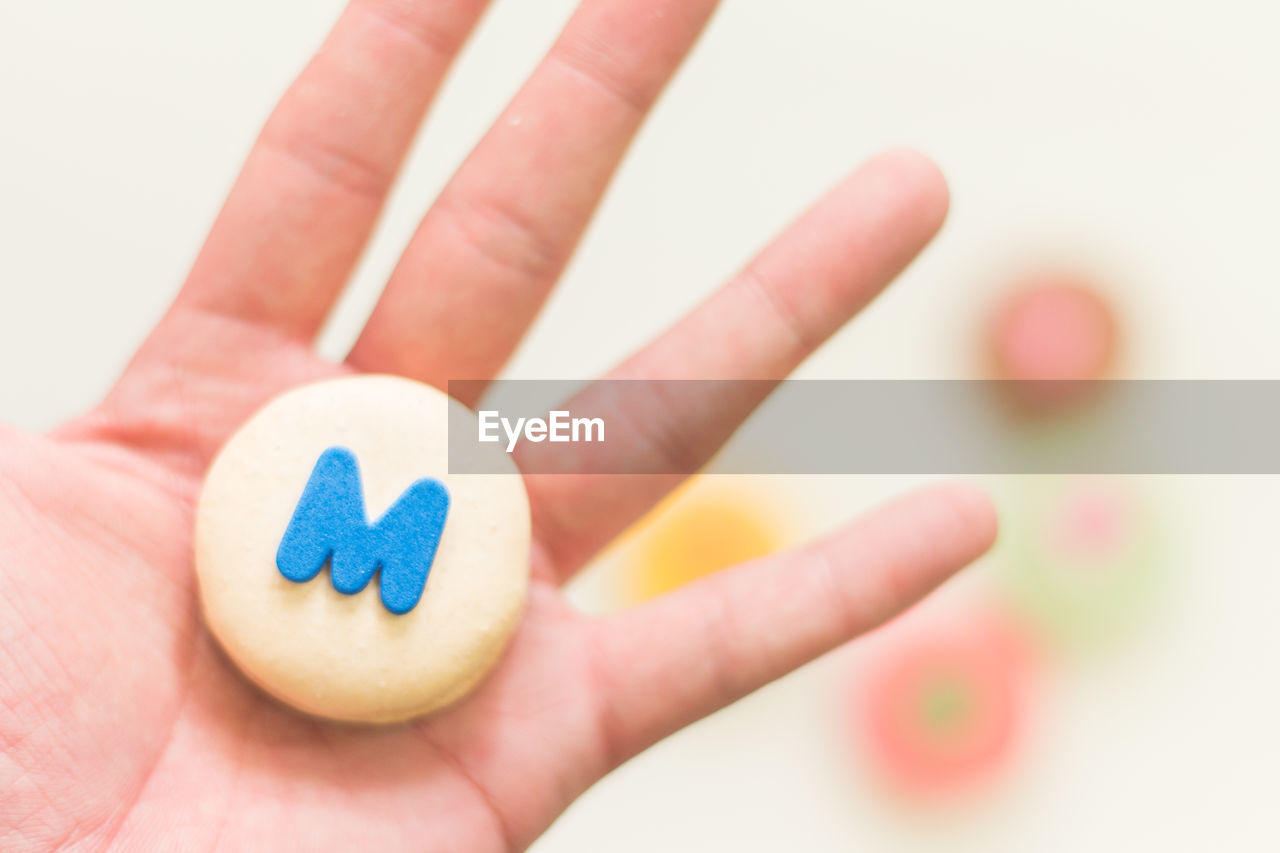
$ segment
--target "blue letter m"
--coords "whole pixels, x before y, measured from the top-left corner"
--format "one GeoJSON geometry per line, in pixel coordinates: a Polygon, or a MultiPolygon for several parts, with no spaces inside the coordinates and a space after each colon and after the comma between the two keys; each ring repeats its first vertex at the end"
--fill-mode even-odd
{"type": "Polygon", "coordinates": [[[350,596],[363,590],[380,567],[380,599],[390,612],[403,615],[413,609],[419,602],[440,541],[449,508],[449,495],[444,485],[436,479],[420,479],[413,483],[380,519],[371,524],[367,518],[359,468],[355,455],[344,447],[326,449],[317,462],[284,535],[277,554],[277,568],[289,580],[302,583],[313,579],[329,562],[334,589],[350,596]]]}

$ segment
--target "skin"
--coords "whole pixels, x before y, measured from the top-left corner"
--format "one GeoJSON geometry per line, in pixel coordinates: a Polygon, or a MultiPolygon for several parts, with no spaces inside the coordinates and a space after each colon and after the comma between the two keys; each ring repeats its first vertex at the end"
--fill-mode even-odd
{"type": "MultiPolygon", "coordinates": [[[[345,727],[305,718],[254,690],[223,657],[201,624],[193,580],[191,519],[204,469],[228,434],[269,398],[300,383],[363,371],[401,374],[435,384],[498,373],[561,272],[640,121],[714,9],[713,0],[585,0],[556,46],[426,215],[346,363],[330,364],[312,353],[311,339],[345,284],[434,91],[483,8],[483,0],[352,0],[327,40],[271,117],[176,301],[106,399],[84,416],[43,437],[0,427],[0,848],[8,851],[78,849],[502,851],[524,849],[588,786],[647,746],[899,613],[989,547],[996,527],[986,497],[964,486],[941,486],[905,497],[807,546],[722,572],[647,605],[609,616],[581,615],[566,604],[559,589],[599,549],[678,482],[676,477],[531,476],[535,540],[529,608],[507,654],[475,694],[433,717],[392,728],[345,727]]],[[[900,151],[880,156],[854,173],[705,303],[613,372],[620,377],[781,379],[888,283],[928,241],[944,219],[948,192],[937,170],[918,154],[900,151]]],[[[737,397],[687,413],[660,403],[637,407],[634,440],[659,434],[694,461],[710,453],[760,400],[737,397]]]]}

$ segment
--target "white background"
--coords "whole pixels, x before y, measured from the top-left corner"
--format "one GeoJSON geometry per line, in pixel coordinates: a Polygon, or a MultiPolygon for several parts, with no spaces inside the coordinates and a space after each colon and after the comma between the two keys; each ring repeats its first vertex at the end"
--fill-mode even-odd
{"type": "MultiPolygon", "coordinates": [[[[907,142],[935,156],[953,184],[953,214],[943,237],[886,297],[804,367],[805,377],[973,377],[974,327],[1006,274],[1025,258],[1082,258],[1103,273],[1126,322],[1125,375],[1173,378],[1280,377],[1280,264],[1274,252],[1280,194],[1279,12],[1261,0],[1201,4],[1147,0],[1081,0],[1068,4],[1003,0],[731,0],[645,131],[564,284],[511,368],[513,376],[583,378],[623,356],[734,270],[758,244],[858,161],[885,146],[907,142]]],[[[1175,530],[1161,605],[1136,640],[1102,660],[1059,665],[1041,679],[1029,741],[994,788],[946,813],[905,811],[880,799],[838,737],[841,661],[825,660],[680,735],[619,771],[578,802],[539,845],[541,851],[953,849],[1275,849],[1280,693],[1276,522],[1280,493],[1272,479],[1153,480],[1175,530]]],[[[0,23],[0,417],[41,429],[85,407],[106,389],[176,290],[260,121],[340,9],[340,0],[112,0],[4,0],[0,23]]],[[[572,6],[570,0],[506,0],[497,4],[440,100],[372,250],[323,341],[332,356],[350,342],[421,211],[554,36],[572,6]]],[[[791,484],[814,530],[830,524],[905,484],[857,478],[791,484]]],[[[581,595],[589,605],[602,597],[589,583],[581,595]]]]}

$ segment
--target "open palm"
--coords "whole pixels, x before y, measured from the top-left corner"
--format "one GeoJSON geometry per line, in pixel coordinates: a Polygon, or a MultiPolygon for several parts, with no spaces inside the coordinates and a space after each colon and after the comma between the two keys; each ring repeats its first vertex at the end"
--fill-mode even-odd
{"type": "MultiPolygon", "coordinates": [[[[243,680],[215,647],[200,622],[191,558],[193,508],[204,470],[227,436],[267,399],[300,383],[361,371],[396,373],[434,384],[497,374],[560,274],[610,177],[646,112],[714,9],[715,0],[586,0],[553,50],[427,214],[346,363],[330,364],[314,355],[310,342],[354,266],[436,85],[485,5],[484,1],[352,0],[330,37],[271,117],[178,299],[108,397],[94,411],[44,437],[0,428],[0,848],[499,851],[526,847],[592,782],[657,740],[891,617],[987,548],[995,531],[989,504],[970,490],[945,486],[903,499],[813,545],[718,574],[653,603],[606,618],[571,610],[558,589],[601,547],[675,485],[676,478],[528,477],[534,524],[533,581],[526,615],[504,659],[476,692],[444,713],[385,729],[339,726],[304,717],[273,702],[243,680]]],[[[615,377],[780,379],[879,291],[928,241],[945,216],[946,189],[935,169],[919,155],[897,151],[864,166],[707,302],[611,374],[615,377]]],[[[734,398],[697,415],[647,406],[632,433],[678,437],[696,458],[710,454],[759,401],[734,398]]]]}

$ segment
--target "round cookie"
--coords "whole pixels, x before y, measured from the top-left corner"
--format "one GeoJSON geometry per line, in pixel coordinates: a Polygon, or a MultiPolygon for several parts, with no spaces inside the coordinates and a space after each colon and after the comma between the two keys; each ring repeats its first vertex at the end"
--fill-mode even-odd
{"type": "Polygon", "coordinates": [[[466,409],[434,388],[393,376],[363,376],[308,385],[278,397],[258,412],[228,442],[210,468],[198,506],[195,536],[196,569],[206,623],[231,658],[257,684],[286,703],[313,715],[354,722],[393,722],[428,713],[458,699],[476,685],[501,654],[522,613],[529,573],[530,523],[525,485],[513,463],[495,446],[495,465],[509,467],[510,474],[449,476],[447,429],[466,409]]]}
{"type": "Polygon", "coordinates": [[[997,380],[1012,380],[1003,388],[1016,402],[1035,412],[1056,412],[1085,401],[1098,391],[1095,383],[1110,376],[1117,356],[1119,335],[1116,315],[1103,293],[1069,273],[1046,273],[1029,277],[1002,303],[989,324],[987,347],[991,372],[997,380]]]}

